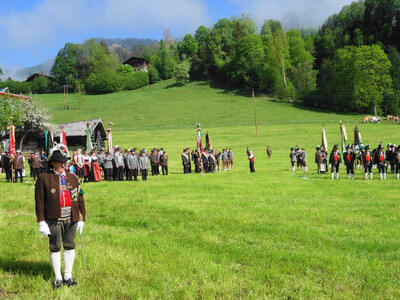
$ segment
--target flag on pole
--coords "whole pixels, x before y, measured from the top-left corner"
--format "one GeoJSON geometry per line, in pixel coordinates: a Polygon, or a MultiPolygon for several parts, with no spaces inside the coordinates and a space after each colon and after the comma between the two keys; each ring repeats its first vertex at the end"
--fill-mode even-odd
{"type": "Polygon", "coordinates": [[[325,128],[322,128],[322,140],[321,142],[322,148],[323,146],[325,150],[328,151],[328,144],[326,135],[325,128]]]}
{"type": "Polygon", "coordinates": [[[362,141],[361,134],[357,126],[355,126],[354,129],[354,146],[358,146],[362,144],[363,143],[362,141]]]}
{"type": "Polygon", "coordinates": [[[53,147],[53,135],[51,131],[45,131],[45,149],[47,156],[48,157],[50,153],[49,153],[51,148],[53,147]]]}
{"type": "Polygon", "coordinates": [[[206,139],[206,146],[208,149],[212,149],[212,145],[209,134],[208,135],[208,131],[207,131],[205,139],[206,139]]]}
{"type": "Polygon", "coordinates": [[[197,124],[196,132],[197,134],[197,150],[201,152],[203,151],[202,136],[202,131],[200,127],[200,124],[197,124]]]}
{"type": "Polygon", "coordinates": [[[111,127],[107,129],[108,137],[107,151],[110,153],[114,152],[112,150],[112,132],[111,127]]]}
{"type": "Polygon", "coordinates": [[[341,139],[342,152],[343,154],[346,150],[347,138],[347,134],[346,130],[345,125],[343,125],[342,121],[340,121],[340,125],[341,139]]]}
{"type": "Polygon", "coordinates": [[[88,152],[92,150],[93,149],[92,140],[91,142],[91,137],[92,135],[91,130],[89,126],[90,126],[90,123],[87,123],[86,138],[86,151],[88,152]]]}
{"type": "Polygon", "coordinates": [[[9,136],[10,136],[9,141],[9,154],[11,155],[15,155],[15,126],[13,126],[12,122],[10,122],[9,131],[10,129],[9,136]]]}
{"type": "Polygon", "coordinates": [[[60,132],[60,142],[66,146],[67,146],[67,138],[66,133],[63,129],[63,126],[60,132]]]}

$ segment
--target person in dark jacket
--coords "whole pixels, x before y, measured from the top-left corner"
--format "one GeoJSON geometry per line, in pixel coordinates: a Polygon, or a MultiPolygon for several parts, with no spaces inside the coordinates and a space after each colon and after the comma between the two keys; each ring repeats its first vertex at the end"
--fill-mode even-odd
{"type": "Polygon", "coordinates": [[[346,148],[346,150],[343,154],[343,157],[346,168],[348,179],[353,179],[354,181],[355,176],[354,171],[354,167],[355,155],[350,146],[349,144],[346,148]]]}
{"type": "Polygon", "coordinates": [[[49,237],[50,259],[55,277],[53,284],[53,288],[59,288],[64,284],[68,286],[74,286],[78,284],[72,276],[72,272],[75,255],[75,245],[74,240],[77,231],[82,232],[86,216],[85,204],[83,196],[83,191],[80,186],[78,177],[74,174],[66,172],[66,163],[69,159],[68,154],[68,149],[61,144],[56,146],[50,150],[49,161],[52,168],[49,173],[44,173],[40,175],[36,183],[35,190],[35,207],[37,220],[39,227],[39,232],[43,235],[49,237]],[[61,274],[61,247],[64,247],[64,279],[61,274]]]}
{"type": "Polygon", "coordinates": [[[386,173],[387,165],[386,167],[387,159],[386,154],[384,150],[383,146],[379,146],[377,150],[376,158],[379,172],[380,178],[381,180],[384,179],[386,180],[387,176],[386,173]]]}
{"type": "Polygon", "coordinates": [[[333,180],[335,177],[335,172],[337,181],[339,178],[339,168],[342,161],[341,159],[341,155],[338,149],[338,145],[334,145],[334,146],[330,154],[329,161],[330,166],[331,164],[331,179],[333,180]]]}
{"type": "Polygon", "coordinates": [[[368,173],[370,174],[370,178],[372,181],[373,177],[372,168],[373,160],[372,153],[371,153],[369,145],[367,145],[362,155],[362,160],[364,168],[365,178],[367,181],[368,179],[368,173]]]}

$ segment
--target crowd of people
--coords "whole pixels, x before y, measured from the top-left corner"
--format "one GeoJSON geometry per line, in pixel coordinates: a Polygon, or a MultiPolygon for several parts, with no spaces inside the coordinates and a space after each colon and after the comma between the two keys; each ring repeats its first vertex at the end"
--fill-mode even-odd
{"type": "Polygon", "coordinates": [[[224,149],[220,152],[217,150],[207,148],[189,151],[191,150],[188,148],[184,148],[181,156],[183,168],[183,173],[187,174],[192,172],[192,162],[194,166],[194,173],[202,173],[200,172],[208,173],[213,173],[216,171],[225,171],[233,169],[234,161],[234,154],[231,148],[224,149]]]}
{"type": "Polygon", "coordinates": [[[304,171],[303,177],[304,176],[308,169],[307,162],[307,154],[305,148],[300,148],[300,147],[296,145],[295,147],[290,149],[290,153],[289,155],[291,164],[291,168],[293,173],[296,173],[296,169],[300,169],[304,171]]]}
{"type": "Polygon", "coordinates": [[[386,151],[382,141],[377,147],[373,149],[368,145],[364,146],[365,145],[347,145],[345,150],[342,155],[338,149],[338,145],[335,145],[329,155],[324,147],[317,147],[315,154],[315,162],[317,165],[318,175],[325,172],[328,172],[328,163],[331,168],[331,179],[339,179],[340,166],[344,163],[348,179],[355,179],[355,169],[362,169],[364,173],[364,179],[366,180],[374,178],[373,169],[377,169],[381,180],[386,180],[388,171],[396,176],[397,179],[400,179],[400,147],[390,143],[386,146],[386,151]]]}
{"type": "MultiPolygon", "coordinates": [[[[95,151],[86,152],[79,149],[73,152],[71,158],[67,163],[67,171],[73,173],[78,176],[81,182],[97,182],[103,180],[112,181],[110,180],[120,181],[125,180],[130,181],[134,180],[137,181],[139,176],[146,182],[150,168],[152,176],[160,175],[160,168],[163,175],[168,175],[168,154],[162,149],[153,149],[149,155],[145,148],[139,151],[135,148],[122,150],[119,146],[113,147],[113,152],[107,152],[103,149],[97,152],[95,151]]],[[[25,171],[25,158],[20,151],[16,151],[16,155],[11,155],[7,152],[1,153],[0,164],[0,172],[5,172],[7,182],[14,181],[18,181],[23,182],[23,178],[28,175],[25,171]]],[[[29,177],[36,180],[40,174],[48,171],[48,163],[47,156],[45,151],[35,151],[30,153],[29,157],[27,161],[30,169],[29,177]]]]}
{"type": "Polygon", "coordinates": [[[168,154],[162,149],[152,149],[150,155],[145,148],[139,151],[135,148],[122,150],[119,146],[115,146],[112,153],[101,149],[98,154],[94,151],[89,153],[78,150],[74,153],[69,165],[70,170],[76,174],[81,180],[87,182],[92,181],[96,182],[102,180],[102,176],[107,181],[121,181],[125,180],[130,181],[137,181],[140,175],[143,181],[147,180],[149,169],[151,169],[151,175],[156,176],[160,175],[160,167],[164,176],[168,175],[168,154]]]}

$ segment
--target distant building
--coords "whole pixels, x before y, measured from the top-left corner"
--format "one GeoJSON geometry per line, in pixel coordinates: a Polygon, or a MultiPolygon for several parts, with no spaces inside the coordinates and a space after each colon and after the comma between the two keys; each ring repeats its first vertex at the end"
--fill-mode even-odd
{"type": "Polygon", "coordinates": [[[26,79],[26,82],[31,82],[35,79],[41,77],[45,77],[50,81],[52,82],[55,81],[54,77],[53,77],[39,73],[35,73],[31,75],[26,79]]]}
{"type": "MultiPolygon", "coordinates": [[[[88,127],[88,123],[92,134],[92,144],[96,149],[105,148],[105,140],[107,139],[107,135],[101,119],[94,119],[92,120],[88,120],[69,123],[59,124],[60,127],[63,126],[63,130],[66,132],[67,138],[67,147],[76,146],[84,148],[86,147],[86,131],[88,127]]],[[[55,137],[59,138],[59,131],[54,134],[55,137]]]]}
{"type": "MultiPolygon", "coordinates": [[[[70,147],[86,149],[86,135],[87,125],[89,122],[89,127],[91,131],[91,138],[93,147],[97,149],[104,148],[105,146],[105,140],[107,140],[107,136],[101,119],[94,119],[92,120],[88,120],[62,124],[57,125],[57,130],[53,132],[55,142],[59,142],[60,131],[61,125],[67,136],[67,146],[70,147]]],[[[25,138],[22,147],[22,151],[27,151],[39,149],[43,149],[45,145],[45,132],[32,131],[25,138]]],[[[19,148],[20,142],[23,135],[23,129],[17,127],[15,132],[16,144],[16,148],[19,148]]],[[[6,146],[9,139],[9,131],[5,131],[0,133],[0,142],[6,146]]]]}
{"type": "Polygon", "coordinates": [[[132,66],[135,72],[137,71],[141,71],[148,72],[150,65],[149,61],[146,60],[142,58],[136,57],[131,57],[122,63],[125,65],[129,65],[132,66]]]}

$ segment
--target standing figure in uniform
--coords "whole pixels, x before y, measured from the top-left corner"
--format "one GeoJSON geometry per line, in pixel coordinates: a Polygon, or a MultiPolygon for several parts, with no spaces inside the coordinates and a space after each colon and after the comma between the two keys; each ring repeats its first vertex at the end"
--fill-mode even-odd
{"type": "Polygon", "coordinates": [[[386,154],[382,145],[380,145],[377,150],[377,162],[380,178],[381,180],[384,179],[386,180],[387,177],[386,172],[386,165],[387,159],[386,154]]]}
{"type": "Polygon", "coordinates": [[[333,180],[335,176],[334,176],[336,172],[336,178],[338,181],[339,177],[339,169],[341,162],[341,155],[338,149],[338,145],[334,145],[334,146],[330,154],[329,163],[331,166],[331,179],[333,180]]]}
{"type": "Polygon", "coordinates": [[[10,156],[8,151],[6,151],[4,155],[2,155],[1,159],[1,163],[3,168],[6,175],[6,181],[9,182],[10,182],[12,176],[11,175],[11,163],[10,156]]]}
{"type": "Polygon", "coordinates": [[[399,180],[400,178],[400,145],[398,145],[395,153],[395,160],[396,176],[397,180],[399,180]]]}
{"type": "Polygon", "coordinates": [[[294,174],[296,173],[296,169],[297,155],[295,151],[294,152],[294,148],[291,148],[289,156],[290,158],[291,164],[291,168],[294,174]]]}
{"type": "Polygon", "coordinates": [[[315,162],[317,165],[317,172],[319,176],[321,173],[321,169],[325,169],[323,156],[322,154],[320,146],[316,147],[315,158],[315,162]]]}
{"type": "Polygon", "coordinates": [[[116,176],[115,180],[117,180],[122,181],[124,176],[124,159],[123,157],[121,148],[117,147],[116,148],[114,153],[114,157],[116,172],[116,176]]]}
{"type": "Polygon", "coordinates": [[[17,150],[16,155],[14,160],[15,172],[15,182],[17,182],[19,176],[21,184],[23,182],[23,178],[25,167],[25,159],[23,155],[22,156],[21,151],[17,150]]]}
{"type": "Polygon", "coordinates": [[[254,161],[254,156],[251,150],[250,151],[248,147],[246,151],[246,152],[249,162],[249,168],[251,173],[255,172],[254,161]]]}
{"type": "Polygon", "coordinates": [[[110,181],[112,180],[113,168],[113,159],[110,152],[107,151],[105,156],[103,165],[104,169],[104,178],[106,181],[110,181]]]}
{"type": "Polygon", "coordinates": [[[160,163],[162,170],[162,174],[166,176],[168,175],[168,156],[164,150],[163,150],[161,155],[160,156],[160,163]]]}
{"type": "Polygon", "coordinates": [[[364,167],[365,179],[368,180],[368,173],[370,174],[370,178],[371,180],[373,179],[372,166],[372,154],[369,149],[369,145],[367,145],[366,147],[365,145],[365,150],[362,157],[363,165],[364,167]]]}
{"type": "Polygon", "coordinates": [[[189,168],[190,163],[189,152],[187,147],[185,150],[184,148],[182,155],[181,155],[183,167],[183,173],[185,174],[190,173],[190,166],[189,168]]]}
{"type": "Polygon", "coordinates": [[[355,176],[354,171],[354,167],[355,155],[350,146],[349,144],[346,148],[346,150],[343,155],[344,162],[345,162],[348,179],[353,179],[354,181],[355,176]]]}
{"type": "Polygon", "coordinates": [[[150,169],[150,164],[149,159],[146,152],[146,149],[142,149],[144,150],[141,150],[138,162],[138,164],[141,174],[143,182],[147,180],[148,172],[149,167],[150,169]]]}
{"type": "Polygon", "coordinates": [[[66,173],[66,162],[69,160],[67,147],[59,143],[50,151],[49,162],[52,168],[49,173],[42,173],[37,180],[35,188],[35,199],[36,215],[40,233],[45,236],[49,236],[50,260],[55,277],[53,284],[53,288],[59,288],[64,284],[69,287],[77,285],[76,281],[72,276],[73,265],[75,256],[75,245],[74,241],[77,230],[82,234],[86,213],[84,200],[78,177],[71,173],[66,173]],[[61,270],[61,249],[62,245],[64,249],[64,277],[62,277],[61,270]]]}

